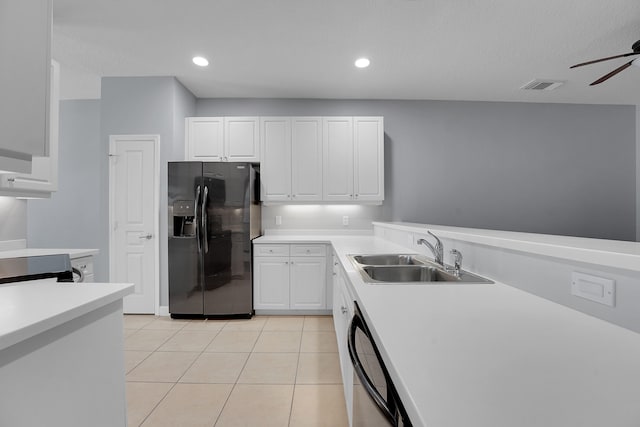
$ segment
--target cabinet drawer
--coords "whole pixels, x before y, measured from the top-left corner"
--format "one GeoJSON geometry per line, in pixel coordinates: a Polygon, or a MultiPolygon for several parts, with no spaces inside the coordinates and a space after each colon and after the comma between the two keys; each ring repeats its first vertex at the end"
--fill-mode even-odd
{"type": "Polygon", "coordinates": [[[326,245],[291,245],[291,256],[326,256],[326,245]]]}
{"type": "Polygon", "coordinates": [[[254,256],[289,256],[289,245],[283,244],[284,245],[274,244],[255,244],[254,247],[254,256]]]}

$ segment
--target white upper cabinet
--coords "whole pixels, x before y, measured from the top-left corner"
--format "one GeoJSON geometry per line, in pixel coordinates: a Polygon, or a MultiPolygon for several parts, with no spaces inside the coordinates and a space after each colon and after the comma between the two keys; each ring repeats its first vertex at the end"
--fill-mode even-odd
{"type": "Polygon", "coordinates": [[[268,202],[309,201],[322,201],[322,119],[318,117],[262,117],[260,121],[261,149],[261,166],[262,200],[268,202]]]}
{"type": "Polygon", "coordinates": [[[384,196],[384,132],[383,117],[192,117],[186,119],[186,160],[215,161],[261,162],[261,200],[265,202],[282,203],[338,202],[363,203],[383,202],[384,196]]]}
{"type": "Polygon", "coordinates": [[[0,0],[0,57],[4,59],[0,71],[0,170],[27,173],[31,173],[31,156],[47,156],[49,151],[49,119],[51,30],[52,26],[52,9],[50,0],[27,1],[21,0],[0,0]]]}
{"type": "Polygon", "coordinates": [[[354,137],[354,199],[357,201],[382,201],[384,197],[384,129],[382,117],[353,117],[354,137]]]}
{"type": "Polygon", "coordinates": [[[0,175],[0,195],[24,197],[50,197],[51,193],[57,191],[58,187],[58,150],[59,128],[59,91],[60,69],[58,62],[51,61],[49,69],[51,82],[50,86],[49,109],[48,130],[50,134],[48,138],[48,149],[46,155],[33,156],[31,173],[6,173],[0,175]]]}
{"type": "Polygon", "coordinates": [[[261,150],[261,201],[290,201],[292,192],[292,177],[291,170],[292,166],[291,157],[292,153],[291,144],[291,119],[284,117],[261,117],[260,122],[261,150]]]}
{"type": "Polygon", "coordinates": [[[222,161],[224,156],[224,142],[223,137],[224,127],[223,118],[202,117],[194,118],[186,118],[185,128],[186,134],[185,138],[186,160],[207,161],[222,161]]]}
{"type": "Polygon", "coordinates": [[[186,119],[185,128],[185,160],[206,161],[251,162],[260,162],[259,117],[191,117],[186,119]]]}
{"type": "Polygon", "coordinates": [[[353,201],[353,160],[354,156],[353,149],[353,121],[352,117],[327,117],[323,119],[323,199],[327,201],[353,201]]]}
{"type": "Polygon", "coordinates": [[[291,155],[292,163],[291,167],[292,175],[292,201],[322,201],[322,117],[292,117],[292,134],[291,155]]]}
{"type": "Polygon", "coordinates": [[[384,200],[384,130],[382,117],[332,117],[323,119],[323,191],[325,201],[378,202],[384,200]]]}
{"type": "Polygon", "coordinates": [[[238,162],[260,162],[259,117],[224,117],[224,123],[225,129],[224,133],[225,161],[238,162]]]}

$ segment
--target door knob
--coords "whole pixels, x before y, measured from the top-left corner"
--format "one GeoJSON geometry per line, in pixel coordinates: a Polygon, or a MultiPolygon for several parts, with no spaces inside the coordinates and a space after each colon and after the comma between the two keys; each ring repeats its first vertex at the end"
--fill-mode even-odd
{"type": "Polygon", "coordinates": [[[149,240],[152,239],[153,235],[151,234],[147,234],[145,235],[139,236],[139,239],[145,239],[149,240]]]}

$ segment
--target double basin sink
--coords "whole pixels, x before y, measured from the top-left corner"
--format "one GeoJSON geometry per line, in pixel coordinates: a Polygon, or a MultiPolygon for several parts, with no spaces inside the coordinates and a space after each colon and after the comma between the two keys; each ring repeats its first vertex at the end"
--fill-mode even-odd
{"type": "Polygon", "coordinates": [[[421,255],[415,254],[377,254],[373,255],[348,255],[366,283],[372,284],[395,283],[431,283],[435,282],[458,283],[494,283],[480,276],[462,270],[457,274],[421,255]]]}

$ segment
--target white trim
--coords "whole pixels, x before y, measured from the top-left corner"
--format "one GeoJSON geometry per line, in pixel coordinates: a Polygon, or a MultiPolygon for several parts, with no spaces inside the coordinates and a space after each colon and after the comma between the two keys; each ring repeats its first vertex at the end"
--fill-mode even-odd
{"type": "Polygon", "coordinates": [[[168,306],[159,306],[157,312],[156,310],[156,315],[161,316],[168,316],[170,315],[168,306]]]}
{"type": "MultiPolygon", "coordinates": [[[[155,307],[154,311],[156,315],[160,315],[160,258],[159,239],[160,235],[159,230],[160,200],[160,135],[109,135],[109,155],[114,154],[115,143],[121,140],[148,141],[154,143],[154,209],[156,213],[154,216],[153,234],[157,237],[154,239],[154,254],[155,260],[154,281],[154,293],[155,307]]],[[[108,244],[109,248],[108,252],[109,256],[109,281],[114,275],[114,266],[112,262],[114,258],[114,248],[112,243],[114,239],[113,227],[112,227],[114,215],[113,209],[114,205],[113,200],[114,195],[112,190],[115,186],[113,168],[115,164],[109,160],[109,240],[108,244]]]]}

